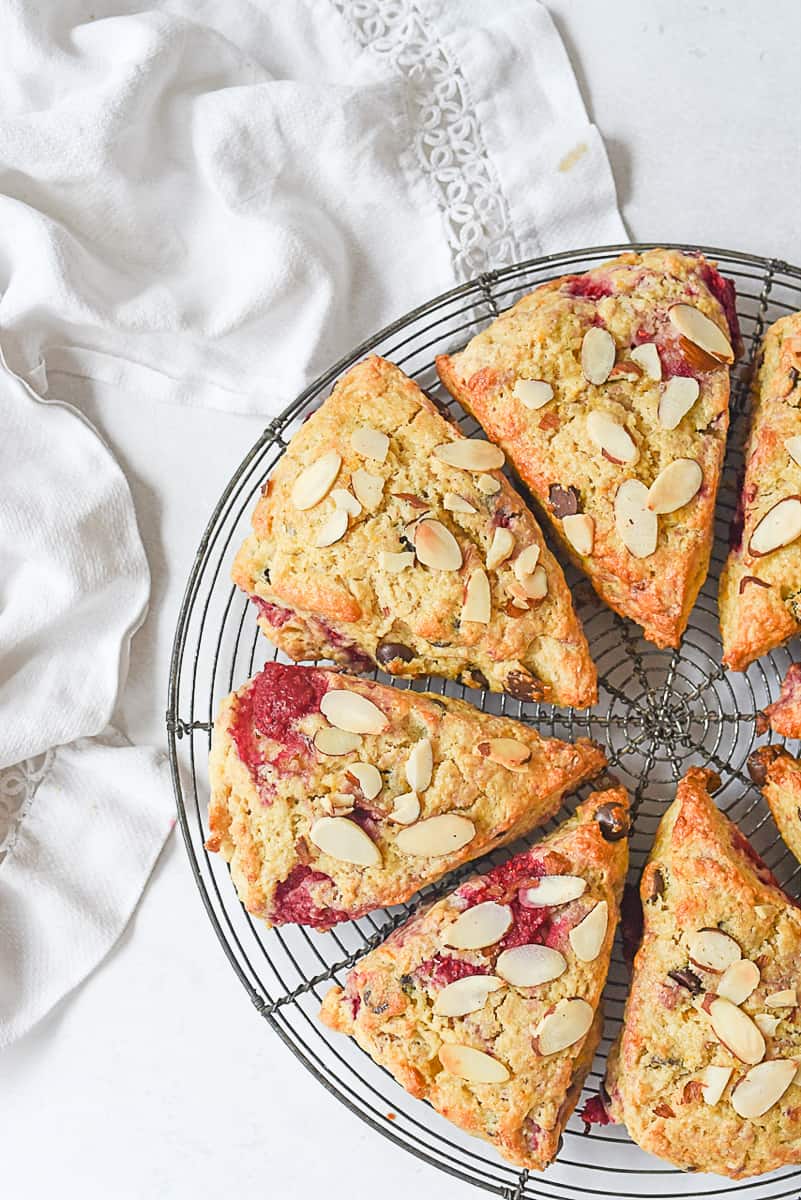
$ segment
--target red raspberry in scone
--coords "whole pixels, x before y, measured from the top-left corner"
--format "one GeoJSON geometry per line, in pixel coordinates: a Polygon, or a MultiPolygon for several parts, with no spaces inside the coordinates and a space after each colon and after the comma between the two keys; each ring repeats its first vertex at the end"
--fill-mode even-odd
{"type": "Polygon", "coordinates": [[[606,760],[599,748],[585,739],[572,744],[544,737],[525,724],[479,712],[464,701],[385,686],[332,671],[268,663],[260,673],[222,702],[211,745],[208,849],[223,853],[243,904],[270,924],[299,923],[322,929],[410,898],[417,890],[455,867],[525,834],[559,809],[564,793],[602,770],[606,760]]]}
{"type": "Polygon", "coordinates": [[[719,606],[725,664],[735,670],[744,670],[750,663],[801,631],[801,312],[780,319],[770,327],[762,344],[759,367],[753,383],[751,426],[745,454],[746,464],[738,511],[732,531],[732,549],[720,578],[719,606]]]}
{"type": "Polygon", "coordinates": [[[599,596],[618,613],[641,624],[645,637],[661,647],[678,645],[707,570],[713,535],[714,508],[728,429],[729,368],[740,345],[733,286],[700,256],[657,250],[641,254],[629,253],[582,276],[568,276],[542,285],[505,312],[458,353],[436,360],[442,382],[504,450],[570,556],[588,575],[599,596]]]}
{"type": "Polygon", "coordinates": [[[764,746],[753,752],[748,759],[749,771],[756,784],[760,787],[782,837],[785,843],[796,858],[801,862],[801,763],[780,746],[764,746]]]}
{"type": "Polygon", "coordinates": [[[335,987],[324,998],[320,1019],[333,1028],[349,1035],[415,1097],[426,1099],[454,1124],[491,1142],[503,1157],[523,1168],[543,1170],[557,1154],[560,1136],[577,1101],[602,1031],[601,996],[607,975],[628,856],[628,800],[624,788],[595,793],[551,836],[485,875],[470,880],[402,926],[353,968],[343,989],[335,987]]]}
{"type": "Polygon", "coordinates": [[[797,739],[801,738],[801,663],[794,663],[789,668],[782,684],[779,698],[765,709],[758,719],[758,730],[763,733],[769,728],[780,736],[797,739]]]}
{"type": "Polygon", "coordinates": [[[679,785],[676,799],[663,817],[640,885],[645,928],[636,959],[621,1034],[609,1057],[606,1082],[608,1115],[625,1123],[631,1137],[644,1149],[683,1168],[742,1178],[801,1161],[801,1088],[797,1079],[801,1055],[801,1011],[798,1007],[801,959],[801,911],[782,889],[741,832],[717,809],[708,791],[720,785],[713,772],[693,768],[679,785]]]}
{"type": "Polygon", "coordinates": [[[330,659],[357,672],[377,666],[396,676],[437,674],[474,687],[509,692],[521,699],[584,707],[596,702],[596,672],[560,566],[548,550],[535,519],[501,473],[504,452],[484,440],[464,438],[411,379],[391,363],[374,356],[352,368],[292,438],[253,513],[253,530],[236,557],[232,578],[255,602],[262,632],[292,659],[330,659]]]}

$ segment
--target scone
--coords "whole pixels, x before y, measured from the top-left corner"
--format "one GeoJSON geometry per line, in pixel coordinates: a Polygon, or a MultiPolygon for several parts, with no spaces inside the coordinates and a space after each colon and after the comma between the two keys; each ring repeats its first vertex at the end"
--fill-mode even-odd
{"type": "Polygon", "coordinates": [[[644,1149],[683,1168],[742,1178],[801,1161],[801,1087],[795,1078],[801,1061],[801,1011],[797,1005],[801,956],[801,911],[780,887],[742,834],[716,807],[708,792],[720,784],[712,772],[693,768],[679,784],[677,798],[664,815],[641,883],[645,930],[635,961],[621,1035],[609,1058],[606,1084],[611,1117],[624,1122],[632,1139],[644,1149]]]}
{"type": "Polygon", "coordinates": [[[500,472],[504,452],[482,440],[466,438],[442,416],[418,386],[393,364],[374,356],[352,368],[337,384],[330,396],[292,438],[253,514],[253,531],[236,556],[233,579],[257,604],[261,631],[292,659],[329,659],[358,671],[378,665],[396,676],[436,674],[476,687],[508,692],[521,699],[584,707],[596,702],[596,672],[560,566],[548,550],[534,518],[500,472]]]}
{"type": "Polygon", "coordinates": [[[441,1114],[471,1134],[488,1139],[504,1158],[525,1169],[544,1169],[556,1155],[561,1134],[578,1099],[602,1031],[601,995],[607,974],[627,860],[628,798],[623,788],[593,794],[568,821],[545,840],[483,876],[473,878],[391,934],[385,943],[365,956],[348,975],[345,988],[334,987],[324,999],[320,1017],[329,1026],[350,1036],[415,1097],[427,1099],[441,1114]]]}
{"type": "Polygon", "coordinates": [[[677,646],[709,566],[715,502],[728,429],[729,367],[740,344],[733,287],[703,257],[656,249],[642,254],[629,253],[584,275],[563,277],[538,287],[471,340],[461,352],[436,360],[442,382],[507,454],[571,558],[586,571],[599,596],[615,611],[641,624],[645,637],[660,647],[677,646]]]}
{"type": "Polygon", "coordinates": [[[753,383],[751,427],[745,453],[745,474],[732,535],[732,549],[722,573],[719,588],[719,608],[725,664],[735,670],[744,670],[750,663],[801,631],[801,312],[784,317],[770,327],[762,344],[760,364],[753,383]]]}
{"type": "Polygon", "coordinates": [[[789,668],[782,684],[779,698],[772,704],[768,706],[760,716],[758,724],[760,732],[765,732],[768,727],[780,736],[797,739],[801,738],[801,663],[794,663],[789,668]]]}
{"type": "Polygon", "coordinates": [[[801,862],[801,763],[780,746],[764,746],[749,755],[748,765],[750,774],[761,790],[770,809],[783,840],[794,856],[801,862]]]}
{"type": "Polygon", "coordinates": [[[558,811],[564,793],[597,774],[606,763],[602,752],[588,740],[570,744],[540,735],[528,725],[481,713],[463,701],[385,686],[332,671],[270,663],[257,676],[223,700],[211,740],[208,850],[220,851],[230,864],[232,879],[246,908],[272,925],[293,922],[326,929],[380,907],[400,903],[453,868],[522,835],[558,811]]]}

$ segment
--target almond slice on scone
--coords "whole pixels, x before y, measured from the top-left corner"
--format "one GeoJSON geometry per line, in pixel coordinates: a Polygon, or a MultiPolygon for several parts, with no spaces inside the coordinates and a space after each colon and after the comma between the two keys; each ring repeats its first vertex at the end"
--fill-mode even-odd
{"type": "Polygon", "coordinates": [[[740,347],[733,286],[701,257],[657,249],[643,254],[629,253],[584,275],[564,277],[538,287],[472,339],[462,351],[436,360],[442,382],[505,451],[569,555],[588,575],[600,597],[617,612],[641,624],[645,637],[661,647],[678,645],[707,570],[712,541],[714,508],[728,429],[729,367],[740,347]],[[544,400],[535,407],[526,403],[528,379],[550,387],[537,392],[544,400]],[[576,516],[587,518],[577,529],[576,516]]]}
{"type": "Polygon", "coordinates": [[[518,698],[587,708],[597,697],[596,671],[561,568],[545,544],[535,518],[503,476],[504,452],[483,438],[466,438],[436,408],[422,390],[395,365],[374,356],[353,367],[338,382],[331,395],[293,436],[254,509],[253,529],[236,556],[232,578],[256,603],[261,631],[292,659],[329,659],[358,672],[378,666],[392,674],[412,677],[437,674],[477,688],[509,692],[518,698]]]}
{"type": "MultiPolygon", "coordinates": [[[[781,746],[764,746],[754,751],[750,756],[748,762],[749,771],[756,784],[760,787],[784,842],[796,858],[801,862],[801,763],[781,746]]],[[[801,987],[801,969],[799,969],[799,984],[801,987]]]]}
{"type": "Polygon", "coordinates": [[[473,878],[398,929],[352,968],[344,989],[335,986],[324,998],[320,1018],[331,1028],[348,1034],[416,1098],[427,1099],[439,1112],[467,1132],[486,1139],[510,1162],[531,1170],[543,1170],[557,1154],[560,1137],[579,1096],[602,1032],[601,996],[606,979],[628,859],[628,799],[624,789],[618,787],[591,795],[572,817],[547,838],[483,876],[473,878]],[[532,904],[538,888],[547,893],[548,903],[532,904]]]}
{"type": "Polygon", "coordinates": [[[584,739],[573,744],[542,736],[528,725],[480,712],[464,701],[389,687],[332,671],[271,662],[249,682],[223,700],[214,729],[210,759],[211,794],[207,848],[221,852],[231,868],[231,877],[246,908],[271,924],[298,923],[325,929],[380,907],[400,903],[448,871],[528,832],[558,811],[564,794],[601,771],[606,760],[598,747],[584,739]]]}
{"type": "Polygon", "coordinates": [[[636,956],[622,1030],[608,1060],[604,1114],[625,1123],[631,1138],[644,1149],[685,1169],[742,1178],[801,1161],[801,1089],[788,1063],[801,1063],[801,1011],[796,1005],[801,959],[801,909],[781,888],[738,828],[719,811],[709,793],[721,783],[713,773],[693,767],[679,784],[676,799],[662,818],[641,883],[644,933],[636,956]]]}
{"type": "Polygon", "coordinates": [[[765,335],[752,388],[751,426],[745,453],[745,473],[731,534],[732,548],[720,577],[719,608],[724,653],[723,663],[738,671],[801,631],[801,313],[793,313],[772,324],[765,335]]]}

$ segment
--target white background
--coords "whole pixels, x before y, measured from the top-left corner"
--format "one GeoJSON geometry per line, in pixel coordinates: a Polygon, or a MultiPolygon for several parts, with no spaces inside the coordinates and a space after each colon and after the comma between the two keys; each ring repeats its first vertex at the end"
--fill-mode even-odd
{"type": "MultiPolygon", "coordinates": [[[[2,1055],[0,1105],[3,1186],[16,1198],[97,1198],[316,1197],[465,1197],[471,1189],[425,1167],[364,1127],[306,1074],[260,1020],[225,961],[204,914],[177,837],[169,842],[137,914],[121,943],[86,986],[64,1001],[33,1033],[2,1055]]],[[[796,0],[751,0],[704,4],[686,0],[549,0],[592,117],[607,141],[623,214],[633,238],[702,242],[801,261],[799,130],[801,126],[801,7],[796,0]]],[[[75,398],[106,437],[130,480],[153,575],[151,616],[134,643],[131,676],[118,722],[134,740],[162,743],[170,639],[186,575],[206,517],[231,471],[260,431],[259,421],[167,407],[130,394],[89,395],[58,375],[50,389],[65,399],[75,398]]]]}

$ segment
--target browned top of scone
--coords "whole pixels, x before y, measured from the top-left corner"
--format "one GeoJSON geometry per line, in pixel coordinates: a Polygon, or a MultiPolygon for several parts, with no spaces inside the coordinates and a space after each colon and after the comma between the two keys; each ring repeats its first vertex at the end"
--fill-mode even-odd
{"type": "Polygon", "coordinates": [[[325,998],[321,1015],[326,1024],[352,1035],[415,1096],[428,1098],[439,1111],[468,1131],[491,1140],[501,1154],[519,1164],[542,1169],[556,1153],[559,1134],[577,1098],[571,1089],[575,1076],[587,1069],[585,1042],[591,1038],[590,1057],[601,1026],[593,1020],[604,985],[629,854],[626,837],[628,800],[624,789],[616,788],[592,795],[556,833],[487,874],[473,878],[399,929],[351,970],[344,990],[335,987],[325,998]],[[555,1023],[565,1020],[576,1036],[561,1049],[551,1051],[549,1038],[555,1023]],[[538,890],[552,898],[534,905],[538,890]],[[536,964],[540,964],[541,982],[533,981],[536,964]]]}
{"type": "Polygon", "coordinates": [[[679,785],[676,799],[662,819],[641,885],[645,930],[634,968],[621,1038],[610,1057],[607,1081],[613,1116],[625,1122],[632,1137],[645,1149],[687,1169],[707,1170],[734,1177],[754,1175],[801,1159],[801,1088],[794,1081],[801,1050],[801,1015],[797,1005],[801,946],[801,909],[785,894],[739,830],[716,807],[708,792],[720,782],[712,773],[693,768],[679,785]],[[764,1112],[755,1113],[760,1097],[765,1101],[764,1112]]]}
{"type": "Polygon", "coordinates": [[[253,514],[253,531],[236,558],[232,577],[240,587],[263,602],[318,617],[376,661],[400,675],[438,673],[457,678],[471,667],[494,689],[584,708],[596,699],[596,673],[561,570],[545,544],[534,517],[500,472],[504,453],[481,439],[466,439],[398,367],[373,356],[344,374],[327,400],[297,431],[267,484],[253,514]],[[400,648],[394,660],[385,651],[393,646],[400,648]]]}
{"type": "Polygon", "coordinates": [[[707,569],[715,501],[728,426],[729,366],[740,343],[732,286],[703,257],[656,249],[643,254],[629,253],[582,276],[567,276],[539,287],[498,318],[459,353],[438,359],[439,374],[450,391],[475,415],[489,435],[501,445],[553,524],[554,530],[608,605],[641,624],[646,636],[660,646],[677,645],[707,569]],[[566,510],[565,494],[574,498],[566,510]]]}
{"type": "Polygon", "coordinates": [[[784,842],[801,863],[801,763],[781,746],[770,745],[759,748],[750,755],[748,762],[749,771],[756,784],[761,788],[784,842]]]}
{"type": "Polygon", "coordinates": [[[744,670],[748,664],[801,630],[801,312],[781,318],[768,329],[761,349],[760,364],[753,383],[751,428],[746,448],[746,470],[737,514],[732,531],[733,547],[721,577],[719,601],[724,653],[723,661],[734,670],[744,670]]]}
{"type": "Polygon", "coordinates": [[[797,739],[801,737],[801,663],[794,663],[789,668],[783,681],[779,698],[764,710],[762,723],[764,728],[769,727],[780,736],[797,739]]]}

